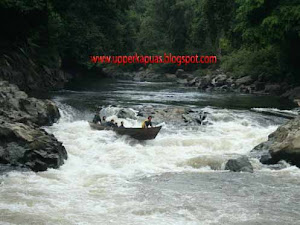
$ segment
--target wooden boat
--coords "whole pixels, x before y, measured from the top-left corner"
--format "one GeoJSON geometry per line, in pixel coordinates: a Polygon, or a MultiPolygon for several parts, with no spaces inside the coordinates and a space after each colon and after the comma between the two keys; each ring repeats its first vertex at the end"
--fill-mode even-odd
{"type": "Polygon", "coordinates": [[[149,128],[145,129],[141,128],[124,128],[114,127],[102,126],[101,124],[97,124],[90,122],[89,123],[89,124],[92,129],[101,130],[112,130],[116,132],[117,134],[122,135],[127,135],[135,139],[140,140],[148,140],[155,139],[161,128],[161,126],[157,127],[149,128]]]}

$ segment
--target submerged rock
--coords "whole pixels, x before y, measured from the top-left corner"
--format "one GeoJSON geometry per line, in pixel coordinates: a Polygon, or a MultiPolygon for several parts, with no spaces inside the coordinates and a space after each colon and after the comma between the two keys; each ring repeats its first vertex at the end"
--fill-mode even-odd
{"type": "Polygon", "coordinates": [[[255,147],[252,151],[266,152],[270,154],[268,155],[264,154],[260,159],[262,163],[270,164],[274,164],[280,161],[280,160],[284,160],[300,168],[300,116],[294,119],[289,121],[285,124],[279,127],[276,131],[269,135],[268,140],[255,147]]]}
{"type": "Polygon", "coordinates": [[[225,166],[225,170],[229,170],[233,172],[253,172],[253,167],[249,160],[247,156],[242,156],[236,159],[232,159],[228,160],[228,161],[225,166]]]}
{"type": "Polygon", "coordinates": [[[19,90],[17,86],[10,84],[5,81],[0,81],[0,103],[2,107],[0,109],[0,163],[7,164],[18,167],[20,166],[24,166],[33,170],[34,171],[43,171],[48,169],[46,168],[57,168],[63,164],[65,159],[67,159],[67,153],[65,149],[59,141],[55,137],[38,127],[42,125],[50,125],[58,119],[60,115],[57,107],[52,101],[46,100],[44,101],[33,98],[29,98],[26,93],[19,90]]]}

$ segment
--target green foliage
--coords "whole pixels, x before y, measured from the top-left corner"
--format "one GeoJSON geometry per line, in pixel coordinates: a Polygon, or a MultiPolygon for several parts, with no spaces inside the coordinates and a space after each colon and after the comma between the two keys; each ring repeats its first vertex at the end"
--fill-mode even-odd
{"type": "MultiPolygon", "coordinates": [[[[292,0],[288,1],[284,0],[249,0],[245,1],[241,0],[236,0],[238,6],[236,13],[235,21],[236,25],[233,30],[235,36],[240,35],[242,38],[237,48],[243,47],[249,51],[259,52],[263,52],[271,46],[273,54],[271,57],[275,60],[264,60],[260,65],[265,71],[269,65],[269,71],[264,72],[268,75],[279,79],[282,77],[297,77],[300,71],[298,60],[300,56],[300,0],[292,0]],[[275,70],[271,68],[275,66],[275,70]],[[274,62],[272,64],[267,62],[274,62]]],[[[236,68],[231,68],[237,73],[242,73],[236,68]]],[[[234,37],[230,39],[235,42],[234,37]]]]}
{"type": "MultiPolygon", "coordinates": [[[[300,53],[300,0],[155,0],[87,0],[1,0],[0,5],[0,19],[3,25],[3,34],[0,38],[4,46],[1,51],[14,46],[29,46],[35,54],[39,56],[39,62],[53,66],[60,66],[60,62],[71,67],[76,64],[89,68],[101,68],[105,65],[92,65],[89,61],[89,55],[110,55],[139,53],[137,54],[162,55],[166,52],[179,55],[188,54],[217,55],[221,62],[221,67],[239,77],[247,75],[268,77],[278,79],[289,77],[297,78],[300,71],[299,63],[300,53]]],[[[154,69],[168,72],[176,70],[175,65],[154,65],[154,69]]],[[[197,73],[202,74],[207,66],[191,65],[183,69],[197,70],[202,67],[197,73]]],[[[138,68],[138,66],[127,65],[129,70],[138,68]]]]}
{"type": "Polygon", "coordinates": [[[233,77],[241,77],[250,75],[255,78],[259,76],[267,79],[274,78],[274,80],[281,80],[280,66],[278,60],[278,51],[273,48],[268,48],[256,50],[252,50],[244,48],[233,52],[229,55],[223,57],[222,65],[222,69],[227,72],[232,72],[233,77]]]}

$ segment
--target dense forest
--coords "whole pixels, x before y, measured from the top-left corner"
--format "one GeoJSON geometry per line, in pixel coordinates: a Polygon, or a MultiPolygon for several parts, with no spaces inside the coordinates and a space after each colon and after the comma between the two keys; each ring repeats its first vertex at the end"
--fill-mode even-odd
{"type": "MultiPolygon", "coordinates": [[[[300,65],[300,4],[300,0],[104,0],[100,1],[96,0],[87,1],[82,0],[0,0],[1,34],[0,41],[1,49],[1,65],[10,64],[10,52],[21,51],[26,55],[32,57],[41,64],[64,69],[79,67],[87,69],[95,69],[89,60],[89,55],[101,55],[132,54],[136,52],[140,54],[161,54],[168,52],[175,54],[210,54],[217,55],[219,63],[210,69],[219,67],[235,76],[241,77],[247,75],[258,76],[279,81],[300,82],[300,65]]],[[[169,70],[173,65],[164,65],[157,69],[169,70]]],[[[195,65],[188,70],[200,70],[195,65]]]]}

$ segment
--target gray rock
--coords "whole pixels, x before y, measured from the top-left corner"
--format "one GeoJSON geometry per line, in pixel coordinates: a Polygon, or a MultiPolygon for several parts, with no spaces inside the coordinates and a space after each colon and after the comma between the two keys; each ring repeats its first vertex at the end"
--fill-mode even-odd
{"type": "Polygon", "coordinates": [[[182,69],[177,69],[177,70],[175,74],[178,78],[182,78],[183,74],[184,74],[184,70],[182,69]]]}
{"type": "Polygon", "coordinates": [[[226,83],[227,79],[227,75],[223,74],[220,74],[218,75],[214,78],[212,79],[211,84],[216,87],[219,87],[225,85],[227,82],[226,83]]]}
{"type": "Polygon", "coordinates": [[[46,100],[42,101],[34,98],[30,98],[23,92],[19,90],[17,86],[7,83],[9,82],[0,81],[0,102],[2,107],[0,109],[0,163],[5,164],[12,165],[17,167],[24,166],[33,170],[34,171],[43,171],[49,168],[57,168],[62,165],[67,156],[67,152],[60,142],[52,135],[37,127],[44,125],[50,125],[58,119],[60,115],[57,107],[52,101],[46,100]]]}
{"type": "Polygon", "coordinates": [[[196,84],[199,80],[199,79],[200,78],[196,77],[191,80],[189,80],[187,85],[190,86],[195,86],[196,84]]]}
{"type": "Polygon", "coordinates": [[[247,76],[240,78],[235,81],[235,83],[238,85],[236,86],[244,85],[248,85],[252,83],[253,81],[252,77],[250,76],[247,76]]]}
{"type": "Polygon", "coordinates": [[[193,80],[195,78],[194,75],[190,74],[184,74],[186,75],[186,79],[189,81],[193,80]]]}
{"type": "Polygon", "coordinates": [[[165,74],[166,79],[170,80],[174,80],[178,78],[177,77],[175,74],[165,74]]]}
{"type": "Polygon", "coordinates": [[[249,86],[241,85],[238,90],[240,91],[238,92],[249,94],[251,94],[253,92],[252,88],[253,90],[252,86],[249,86]]]}
{"type": "Polygon", "coordinates": [[[206,76],[200,78],[200,81],[198,87],[200,89],[206,90],[204,89],[208,88],[211,84],[211,79],[212,79],[210,75],[206,75],[206,76]]]}
{"type": "Polygon", "coordinates": [[[253,167],[250,162],[247,156],[242,156],[236,159],[232,159],[228,160],[228,161],[225,166],[225,170],[229,170],[233,172],[253,172],[253,167]]]}
{"type": "Polygon", "coordinates": [[[268,152],[270,157],[261,159],[262,163],[274,164],[280,161],[280,160],[284,160],[300,168],[300,117],[295,118],[289,121],[285,124],[279,127],[276,131],[269,135],[268,140],[255,147],[252,152],[258,151],[263,152],[268,152]]]}
{"type": "Polygon", "coordinates": [[[177,79],[177,83],[180,84],[185,84],[183,85],[187,84],[188,84],[188,83],[187,79],[177,79]]]}
{"type": "Polygon", "coordinates": [[[31,122],[41,126],[46,125],[50,125],[57,121],[60,116],[59,111],[55,104],[52,101],[48,100],[43,101],[35,98],[29,98],[25,92],[19,90],[17,86],[9,83],[5,81],[0,81],[0,102],[2,107],[0,109],[0,113],[7,116],[11,120],[18,122],[31,122]]]}
{"type": "Polygon", "coordinates": [[[231,77],[229,77],[226,81],[227,84],[231,86],[234,82],[234,79],[231,77]]]}
{"type": "Polygon", "coordinates": [[[17,165],[19,166],[24,165],[28,167],[34,171],[44,171],[48,168],[57,168],[63,164],[65,159],[67,159],[67,153],[65,149],[62,145],[54,136],[49,134],[42,129],[34,127],[36,126],[27,125],[20,123],[16,123],[4,121],[3,118],[0,118],[0,140],[2,140],[0,143],[0,163],[6,164],[17,165]]]}

